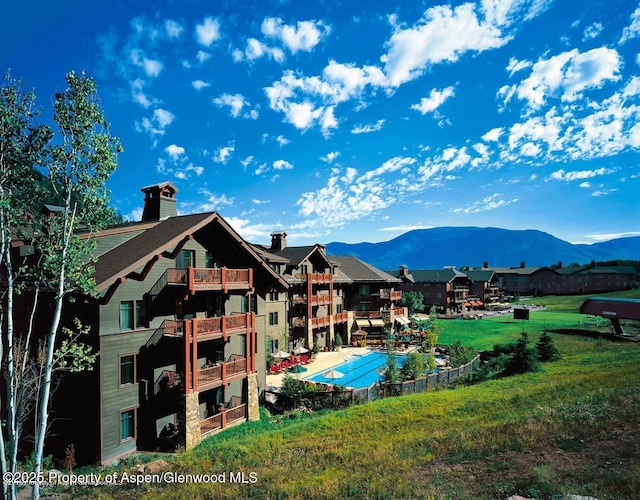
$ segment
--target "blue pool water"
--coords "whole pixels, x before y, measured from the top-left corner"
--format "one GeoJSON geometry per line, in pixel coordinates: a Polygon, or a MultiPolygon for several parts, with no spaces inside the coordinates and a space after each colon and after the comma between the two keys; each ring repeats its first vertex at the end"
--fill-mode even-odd
{"type": "MultiPolygon", "coordinates": [[[[340,385],[352,388],[357,388],[368,387],[383,379],[382,371],[387,367],[387,354],[374,352],[360,356],[352,355],[350,360],[321,372],[305,379],[309,381],[336,385],[340,385]],[[329,370],[335,370],[345,375],[339,378],[327,378],[321,375],[329,370]]],[[[398,361],[398,367],[401,367],[405,359],[405,355],[397,355],[398,361]]]]}

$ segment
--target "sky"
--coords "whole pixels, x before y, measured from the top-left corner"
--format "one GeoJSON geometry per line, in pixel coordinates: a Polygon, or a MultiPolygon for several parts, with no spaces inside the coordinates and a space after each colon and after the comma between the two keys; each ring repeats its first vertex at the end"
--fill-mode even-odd
{"type": "Polygon", "coordinates": [[[640,7],[638,0],[481,0],[464,2],[352,0],[207,0],[118,0],[0,0],[0,67],[35,90],[44,121],[51,120],[54,94],[65,89],[65,74],[84,70],[97,81],[102,110],[125,149],[108,184],[112,203],[127,220],[140,220],[143,200],[142,187],[167,180],[176,184],[179,214],[217,210],[248,242],[269,243],[272,231],[287,231],[289,244],[384,242],[410,230],[443,226],[473,226],[540,230],[576,244],[640,235],[640,7]]]}

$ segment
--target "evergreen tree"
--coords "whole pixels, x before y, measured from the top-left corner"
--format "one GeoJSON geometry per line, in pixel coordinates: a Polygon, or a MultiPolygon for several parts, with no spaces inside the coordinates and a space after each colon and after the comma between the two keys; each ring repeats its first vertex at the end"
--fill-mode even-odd
{"type": "Polygon", "coordinates": [[[537,371],[540,369],[540,365],[538,361],[536,350],[528,347],[529,338],[527,332],[523,332],[517,342],[514,350],[510,356],[505,369],[506,374],[519,374],[533,371],[537,371]]]}
{"type": "Polygon", "coordinates": [[[554,344],[551,336],[546,331],[542,333],[536,345],[537,357],[539,361],[544,362],[555,361],[561,358],[558,350],[554,344]]]}

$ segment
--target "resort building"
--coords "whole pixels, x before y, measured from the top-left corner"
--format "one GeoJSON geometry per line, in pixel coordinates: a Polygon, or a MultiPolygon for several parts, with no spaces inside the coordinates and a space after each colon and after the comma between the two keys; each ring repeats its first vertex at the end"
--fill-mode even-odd
{"type": "Polygon", "coordinates": [[[402,281],[399,289],[404,292],[416,291],[422,293],[424,298],[425,311],[429,311],[434,305],[438,314],[452,314],[461,313],[465,307],[465,303],[469,303],[469,293],[471,281],[465,273],[457,270],[452,266],[437,270],[416,270],[410,272],[407,266],[400,266],[398,276],[402,281]]]}
{"type": "MultiPolygon", "coordinates": [[[[59,454],[73,442],[78,463],[96,462],[109,463],[135,450],[171,449],[180,444],[190,448],[207,435],[234,423],[258,419],[259,394],[265,387],[265,349],[269,294],[285,293],[289,285],[215,212],[177,216],[174,184],[166,182],[144,187],[145,203],[142,221],[109,227],[97,234],[95,275],[98,297],[78,296],[64,304],[63,325],[70,325],[75,317],[91,328],[87,341],[99,355],[94,371],[65,375],[54,397],[49,449],[59,454]]],[[[48,304],[42,304],[38,311],[48,315],[48,304]]]]}

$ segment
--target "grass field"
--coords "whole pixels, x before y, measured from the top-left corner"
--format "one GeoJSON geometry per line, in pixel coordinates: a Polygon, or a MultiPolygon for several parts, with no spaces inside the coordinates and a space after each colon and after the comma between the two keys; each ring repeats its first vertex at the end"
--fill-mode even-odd
{"type": "MultiPolygon", "coordinates": [[[[505,499],[514,493],[533,498],[546,498],[558,494],[593,495],[601,500],[638,498],[640,479],[640,344],[579,335],[551,334],[563,358],[557,362],[544,364],[541,372],[494,379],[480,384],[379,401],[321,414],[298,413],[288,417],[271,417],[263,412],[261,420],[229,429],[203,442],[198,448],[168,458],[169,470],[187,474],[226,474],[233,472],[256,473],[254,484],[199,483],[98,488],[82,492],[96,498],[200,498],[329,499],[338,498],[505,499]]],[[[584,321],[572,305],[585,299],[545,298],[550,310],[533,313],[530,323],[502,319],[442,322],[441,344],[459,339],[477,349],[490,349],[495,344],[517,339],[525,328],[534,344],[542,330],[553,324],[584,321]]],[[[118,468],[124,470],[136,461],[158,458],[152,455],[127,459],[118,468]]]]}

